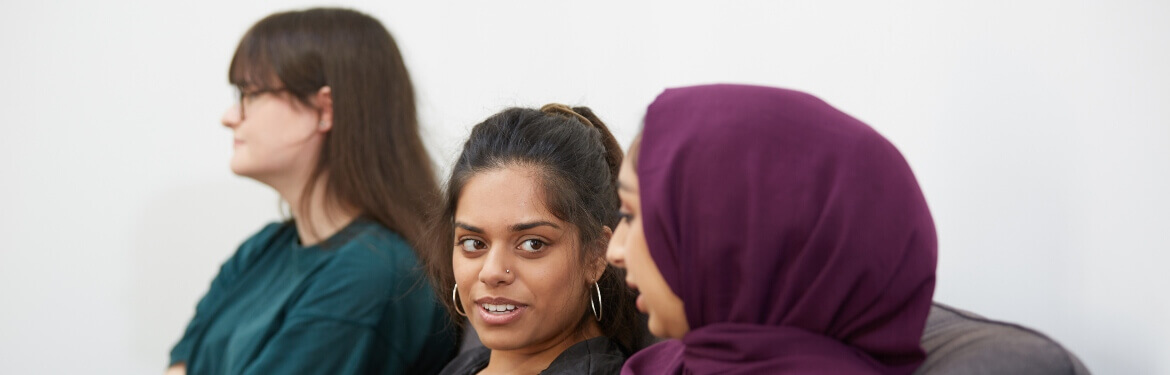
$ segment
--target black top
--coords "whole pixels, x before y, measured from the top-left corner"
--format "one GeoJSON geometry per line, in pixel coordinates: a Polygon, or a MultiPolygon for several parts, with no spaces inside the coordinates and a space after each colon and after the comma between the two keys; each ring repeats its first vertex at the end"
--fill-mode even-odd
{"type": "MultiPolygon", "coordinates": [[[[544,370],[539,373],[544,375],[561,374],[583,374],[598,375],[619,374],[622,366],[627,356],[618,344],[604,335],[575,344],[564,351],[544,370]]],[[[442,371],[440,375],[473,375],[487,367],[490,357],[490,349],[482,346],[463,353],[450,362],[442,371]]]]}

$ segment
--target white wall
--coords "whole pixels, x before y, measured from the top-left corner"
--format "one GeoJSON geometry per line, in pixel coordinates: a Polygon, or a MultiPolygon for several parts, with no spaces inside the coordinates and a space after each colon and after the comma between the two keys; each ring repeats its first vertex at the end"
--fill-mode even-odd
{"type": "MultiPolygon", "coordinates": [[[[1170,2],[1088,1],[875,2],[772,1],[680,3],[671,1],[398,2],[375,1],[349,4],[379,17],[399,40],[415,80],[428,142],[444,170],[472,124],[509,105],[535,106],[552,101],[589,105],[611,124],[625,145],[637,131],[645,107],[664,87],[713,82],[745,82],[810,91],[874,126],[900,147],[915,169],[935,214],[941,242],[937,300],[1040,329],[1068,346],[1097,373],[1170,373],[1170,300],[1167,296],[1170,240],[1170,48],[1170,2]]],[[[0,13],[0,119],[0,241],[0,373],[158,373],[218,266],[246,236],[278,216],[276,195],[261,185],[233,176],[227,168],[231,138],[217,120],[232,98],[225,71],[238,39],[253,22],[274,11],[311,5],[296,0],[254,4],[217,0],[188,6],[144,1],[5,2],[0,13]]]]}

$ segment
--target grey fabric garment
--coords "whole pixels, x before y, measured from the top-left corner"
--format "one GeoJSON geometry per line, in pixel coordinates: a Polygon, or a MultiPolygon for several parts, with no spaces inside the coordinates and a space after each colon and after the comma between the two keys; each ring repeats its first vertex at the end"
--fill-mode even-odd
{"type": "Polygon", "coordinates": [[[1019,325],[991,320],[975,314],[935,302],[930,311],[921,343],[927,354],[926,360],[915,373],[919,375],[948,374],[1089,374],[1088,370],[1075,355],[1050,338],[1039,332],[1019,325]]]}
{"type": "Polygon", "coordinates": [[[622,349],[616,342],[605,336],[601,336],[578,343],[567,349],[551,363],[547,369],[541,372],[542,375],[557,374],[571,374],[614,375],[619,374],[628,355],[622,349]]]}
{"type": "MultiPolygon", "coordinates": [[[[619,373],[627,355],[617,343],[604,336],[600,336],[577,343],[565,350],[544,370],[539,374],[546,375],[560,374],[565,375],[615,375],[619,373]]],[[[472,346],[463,352],[453,360],[442,370],[441,375],[474,375],[488,366],[491,350],[481,345],[477,347],[472,346]]]]}
{"type": "MultiPolygon", "coordinates": [[[[474,328],[465,317],[462,323],[463,330],[462,337],[460,341],[458,354],[461,354],[484,347],[480,341],[474,328]]],[[[630,352],[635,352],[652,345],[665,340],[654,336],[648,331],[648,315],[639,312],[639,323],[637,329],[642,330],[641,336],[642,338],[640,342],[636,343],[634,348],[630,352]]]]}

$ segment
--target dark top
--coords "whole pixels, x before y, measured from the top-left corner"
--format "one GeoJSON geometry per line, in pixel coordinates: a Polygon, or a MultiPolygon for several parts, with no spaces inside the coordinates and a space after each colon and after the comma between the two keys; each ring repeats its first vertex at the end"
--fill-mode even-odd
{"type": "MultiPolygon", "coordinates": [[[[627,356],[618,344],[604,335],[577,343],[565,350],[544,370],[539,373],[548,375],[555,374],[618,374],[627,356]]],[[[442,371],[441,375],[470,375],[478,373],[488,366],[491,350],[483,346],[463,353],[450,362],[442,371]]]]}
{"type": "Polygon", "coordinates": [[[185,362],[188,374],[433,374],[455,355],[456,335],[440,305],[436,302],[413,250],[401,237],[374,221],[357,219],[319,245],[300,247],[295,226],[292,222],[270,224],[242,244],[236,253],[225,263],[200,302],[181,340],[171,350],[170,364],[185,362]]]}

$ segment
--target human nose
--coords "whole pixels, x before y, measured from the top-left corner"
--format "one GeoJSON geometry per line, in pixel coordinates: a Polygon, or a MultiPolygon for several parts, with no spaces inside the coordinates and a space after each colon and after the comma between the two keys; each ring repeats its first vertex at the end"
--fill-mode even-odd
{"type": "Polygon", "coordinates": [[[489,249],[479,275],[480,281],[488,286],[498,286],[511,284],[515,277],[515,273],[511,270],[510,263],[511,253],[505,249],[489,249]]]}
{"type": "Polygon", "coordinates": [[[221,118],[221,123],[226,127],[234,129],[242,120],[242,111],[239,103],[234,104],[225,111],[221,118]]]}
{"type": "Polygon", "coordinates": [[[616,267],[624,268],[625,252],[625,243],[627,235],[627,229],[628,225],[624,223],[620,223],[616,228],[608,244],[606,255],[607,261],[616,267]]]}

